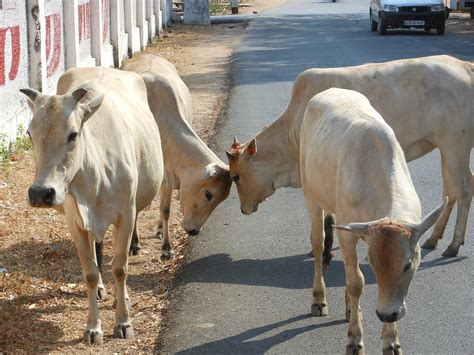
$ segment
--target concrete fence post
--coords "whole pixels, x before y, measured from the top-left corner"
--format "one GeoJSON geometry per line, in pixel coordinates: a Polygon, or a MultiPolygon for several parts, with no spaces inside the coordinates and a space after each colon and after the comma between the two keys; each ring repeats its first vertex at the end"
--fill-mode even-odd
{"type": "Polygon", "coordinates": [[[45,33],[44,29],[46,28],[45,17],[45,8],[44,0],[27,0],[27,14],[28,40],[29,62],[30,71],[29,74],[29,86],[39,91],[43,91],[47,86],[47,67],[45,33]]]}
{"type": "Polygon", "coordinates": [[[136,25],[136,0],[125,0],[124,4],[125,4],[124,12],[125,14],[125,31],[128,35],[128,51],[129,57],[132,57],[134,53],[140,50],[140,29],[136,25]]]}
{"type": "Polygon", "coordinates": [[[156,34],[156,24],[154,12],[153,10],[154,2],[153,0],[146,0],[146,20],[148,24],[148,34],[149,42],[152,42],[156,34]]]}
{"type": "Polygon", "coordinates": [[[155,19],[155,27],[156,31],[155,33],[158,37],[160,34],[161,29],[162,31],[162,23],[163,25],[161,6],[161,1],[159,0],[153,0],[153,11],[155,19]]]}
{"type": "Polygon", "coordinates": [[[209,0],[185,0],[184,9],[184,13],[183,20],[184,24],[193,25],[210,25],[210,17],[209,0]]]}
{"type": "Polygon", "coordinates": [[[148,24],[146,20],[146,15],[145,0],[136,0],[136,9],[137,27],[139,28],[140,34],[140,49],[142,50],[147,46],[148,42],[148,24]]]}
{"type": "Polygon", "coordinates": [[[79,46],[79,34],[77,29],[79,25],[78,18],[78,14],[77,10],[78,0],[64,0],[63,4],[64,6],[64,23],[65,47],[65,61],[66,69],[77,66],[79,66],[80,61],[79,46]]]}

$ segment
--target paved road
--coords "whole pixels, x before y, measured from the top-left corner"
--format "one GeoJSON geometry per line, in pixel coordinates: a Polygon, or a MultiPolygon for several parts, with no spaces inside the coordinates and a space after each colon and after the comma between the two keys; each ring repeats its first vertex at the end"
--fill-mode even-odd
{"type": "MultiPolygon", "coordinates": [[[[302,191],[293,189],[281,189],[250,216],[241,215],[236,191],[234,187],[231,195],[209,220],[201,235],[195,239],[190,260],[179,279],[176,301],[168,313],[171,323],[160,342],[161,351],[186,354],[203,353],[306,353],[329,354],[344,353],[348,325],[344,321],[344,271],[337,245],[334,262],[326,276],[330,316],[322,318],[308,317],[311,302],[312,260],[306,255],[309,251],[309,223],[302,191]]],[[[369,62],[447,53],[466,59],[474,60],[474,37],[446,32],[444,37],[422,33],[397,33],[382,37],[369,31],[367,1],[343,0],[334,4],[321,1],[290,0],[289,5],[266,13],[252,21],[236,54],[233,69],[234,86],[230,103],[230,115],[217,139],[220,152],[229,146],[235,133],[243,142],[250,138],[265,125],[273,121],[287,104],[293,79],[303,70],[310,67],[344,66],[369,62]]],[[[474,214],[471,208],[466,245],[461,248],[459,257],[450,260],[440,256],[452,237],[454,218],[450,220],[445,238],[441,241],[439,249],[429,253],[423,252],[423,260],[411,288],[407,302],[409,311],[399,324],[400,339],[406,354],[474,354],[474,258],[474,214]]],[[[410,164],[410,169],[425,213],[441,202],[441,182],[438,152],[434,152],[410,164]]],[[[381,323],[375,316],[376,288],[374,277],[365,261],[365,247],[361,242],[360,262],[367,281],[362,300],[367,354],[379,353],[381,323]]],[[[474,163],[471,155],[471,169],[474,163]]]]}

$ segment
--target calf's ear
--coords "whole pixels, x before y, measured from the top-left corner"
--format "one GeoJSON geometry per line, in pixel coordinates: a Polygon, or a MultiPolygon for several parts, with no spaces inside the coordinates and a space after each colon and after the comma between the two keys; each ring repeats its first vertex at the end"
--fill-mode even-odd
{"type": "Polygon", "coordinates": [[[28,105],[33,113],[35,110],[35,102],[39,94],[41,93],[37,91],[37,90],[29,88],[26,88],[18,90],[25,95],[26,95],[28,105]]]}
{"type": "Polygon", "coordinates": [[[248,159],[254,156],[257,152],[257,147],[256,138],[252,138],[248,145],[245,149],[245,153],[248,159]]]}
{"type": "Polygon", "coordinates": [[[411,227],[413,231],[413,238],[414,242],[418,242],[418,241],[424,233],[436,223],[447,204],[449,198],[445,197],[443,203],[437,207],[427,215],[417,224],[412,225],[411,227]]]}

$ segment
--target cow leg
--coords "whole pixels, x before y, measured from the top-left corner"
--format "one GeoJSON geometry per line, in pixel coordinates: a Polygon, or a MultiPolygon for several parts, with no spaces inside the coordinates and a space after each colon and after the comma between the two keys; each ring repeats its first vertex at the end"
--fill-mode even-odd
{"type": "Polygon", "coordinates": [[[103,340],[103,333],[101,329],[101,321],[99,315],[98,303],[97,299],[98,291],[97,287],[100,279],[100,272],[95,260],[94,252],[92,252],[94,245],[94,241],[93,236],[79,229],[78,228],[73,220],[71,224],[68,219],[68,224],[72,237],[74,243],[76,247],[83,271],[83,275],[88,293],[88,313],[86,330],[83,337],[85,342],[91,344],[102,344],[103,340]]]}
{"type": "Polygon", "coordinates": [[[101,275],[103,271],[102,267],[103,251],[103,242],[99,243],[95,242],[95,239],[93,235],[89,235],[89,240],[92,241],[91,250],[91,254],[93,255],[94,261],[98,267],[99,269],[99,275],[97,299],[100,300],[105,300],[107,296],[107,294],[101,275]]]}
{"type": "Polygon", "coordinates": [[[162,245],[161,249],[162,253],[160,258],[164,260],[171,258],[171,245],[169,237],[169,221],[171,205],[172,189],[168,186],[166,184],[162,184],[160,191],[160,221],[162,228],[162,245]]]}
{"type": "Polygon", "coordinates": [[[138,214],[135,218],[134,228],[133,230],[131,242],[129,250],[129,255],[132,256],[139,255],[141,247],[139,241],[140,240],[139,235],[137,229],[137,220],[138,214]]]}
{"type": "Polygon", "coordinates": [[[460,247],[464,242],[468,218],[470,208],[472,200],[474,185],[474,178],[469,165],[471,147],[472,142],[465,147],[456,146],[457,152],[450,151],[446,152],[441,151],[442,156],[445,156],[448,173],[450,177],[448,181],[451,184],[450,189],[455,190],[457,205],[457,215],[453,239],[448,248],[444,251],[442,255],[448,257],[453,257],[457,255],[460,247]]]}
{"type": "Polygon", "coordinates": [[[448,203],[435,225],[432,233],[430,237],[425,242],[422,246],[422,248],[427,249],[435,249],[439,241],[442,237],[451,213],[453,208],[456,201],[456,192],[453,188],[454,185],[449,175],[446,161],[443,155],[441,155],[442,174],[443,182],[443,196],[448,196],[448,203]]]}
{"type": "Polygon", "coordinates": [[[323,210],[317,205],[311,201],[307,200],[307,205],[311,221],[311,239],[312,251],[314,258],[314,268],[313,291],[313,296],[311,308],[311,314],[314,316],[326,316],[328,313],[328,308],[326,296],[326,289],[322,270],[324,243],[323,216],[323,210]]]}
{"type": "Polygon", "coordinates": [[[112,234],[113,253],[112,272],[115,280],[116,296],[116,316],[114,330],[114,337],[119,338],[132,338],[134,335],[132,325],[129,318],[129,300],[126,285],[126,281],[128,270],[128,251],[130,246],[132,233],[134,228],[135,220],[134,221],[135,211],[127,216],[123,216],[119,221],[112,234]]]}
{"type": "Polygon", "coordinates": [[[349,297],[348,304],[349,302],[350,311],[348,333],[348,343],[346,347],[346,354],[365,354],[363,339],[362,314],[360,307],[360,297],[362,293],[365,280],[363,275],[359,267],[356,248],[358,240],[358,238],[354,237],[349,232],[339,231],[340,238],[339,238],[341,250],[344,262],[346,277],[346,283],[347,287],[346,291],[349,297]]]}
{"type": "Polygon", "coordinates": [[[383,355],[403,355],[398,336],[397,326],[396,325],[396,321],[392,323],[383,323],[382,334],[383,347],[382,349],[383,355]]]}

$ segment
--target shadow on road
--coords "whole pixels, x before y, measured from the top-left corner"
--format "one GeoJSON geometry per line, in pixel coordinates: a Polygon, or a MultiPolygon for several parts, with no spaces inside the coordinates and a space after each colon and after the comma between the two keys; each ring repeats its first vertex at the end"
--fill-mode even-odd
{"type": "Polygon", "coordinates": [[[326,323],[306,325],[301,327],[284,330],[277,334],[266,337],[262,339],[252,340],[257,337],[261,338],[264,333],[271,331],[283,326],[310,318],[310,315],[301,315],[286,320],[248,330],[240,334],[219,340],[207,343],[178,352],[176,354],[212,354],[221,353],[225,350],[226,353],[264,353],[276,345],[285,342],[303,333],[321,328],[329,327],[339,325],[347,322],[343,319],[331,321],[326,323]]]}
{"type": "MultiPolygon", "coordinates": [[[[220,253],[195,260],[186,265],[180,278],[180,283],[216,283],[272,287],[288,289],[304,289],[311,288],[314,264],[313,259],[306,254],[262,260],[258,259],[250,259],[232,260],[228,254],[220,253]]],[[[324,275],[327,287],[345,287],[345,275],[343,261],[333,260],[328,271],[324,275]]],[[[366,279],[366,284],[375,284],[375,279],[369,265],[361,263],[360,267],[366,279]]]]}

